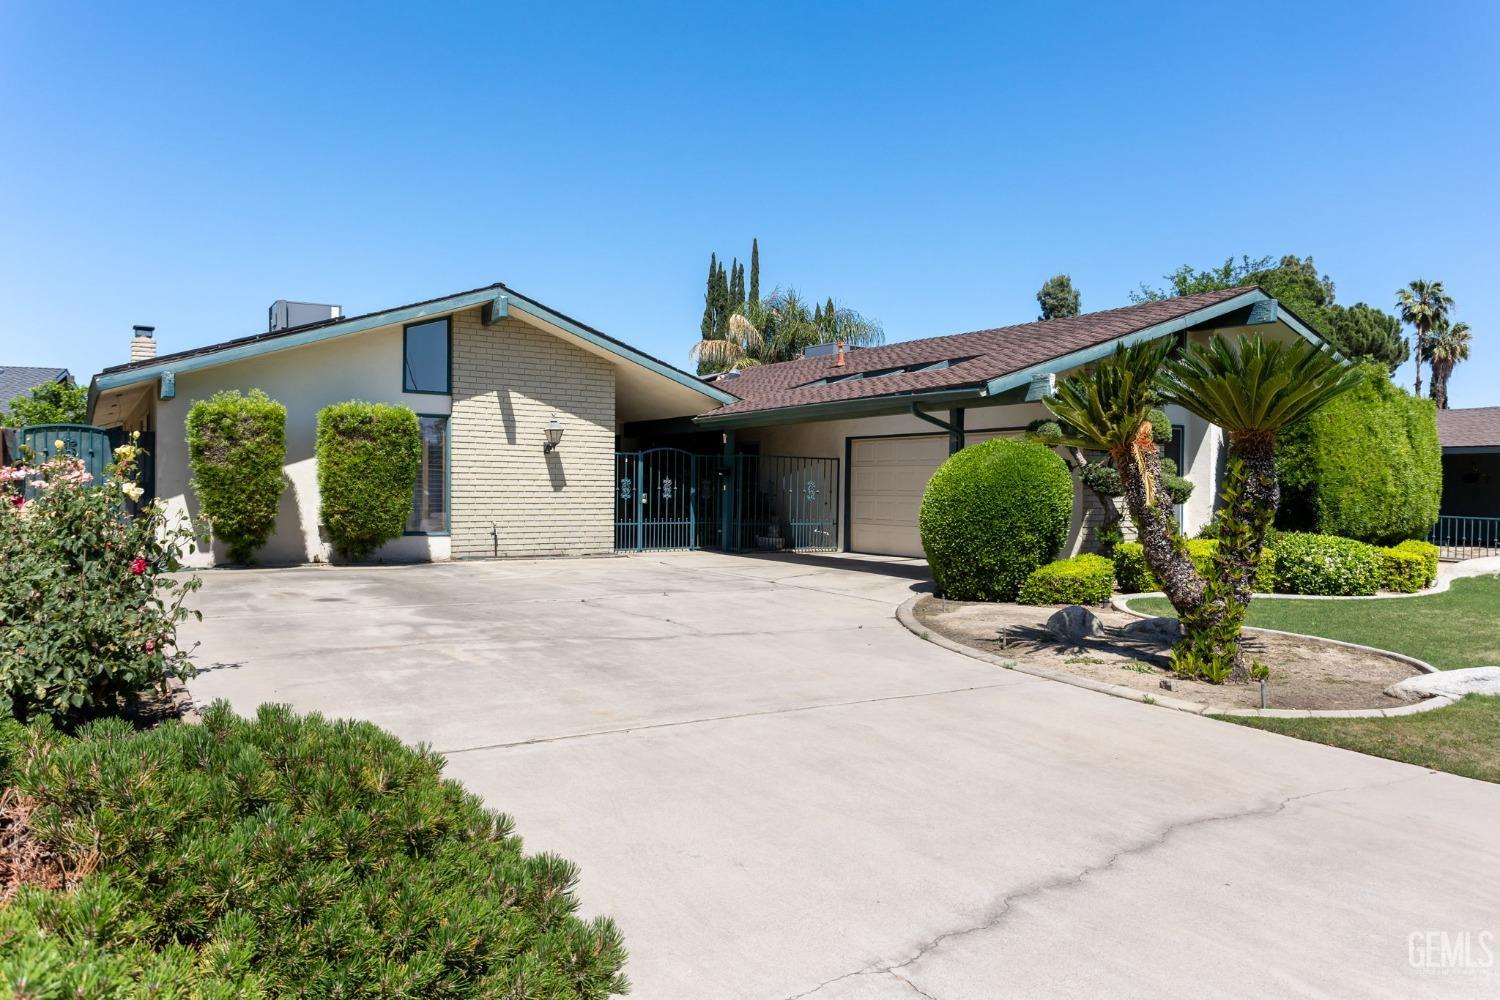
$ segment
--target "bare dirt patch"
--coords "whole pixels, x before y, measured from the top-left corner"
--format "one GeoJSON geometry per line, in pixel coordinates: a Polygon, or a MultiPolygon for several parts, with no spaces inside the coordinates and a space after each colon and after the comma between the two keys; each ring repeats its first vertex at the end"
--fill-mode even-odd
{"type": "MultiPolygon", "coordinates": [[[[1120,627],[1135,619],[1111,608],[1093,608],[1105,627],[1104,634],[1084,640],[1079,647],[1067,648],[1055,642],[1045,628],[1046,619],[1059,607],[956,602],[926,596],[913,609],[921,625],[950,640],[1001,658],[1143,691],[1226,708],[1260,708],[1260,685],[1215,685],[1178,677],[1168,668],[1168,643],[1121,634],[1120,627]],[[1164,679],[1172,684],[1169,690],[1162,689],[1164,679]]],[[[1296,637],[1246,630],[1245,649],[1269,668],[1267,707],[1282,709],[1339,710],[1401,707],[1404,703],[1383,694],[1383,688],[1419,672],[1405,663],[1309,637],[1296,637]]]]}

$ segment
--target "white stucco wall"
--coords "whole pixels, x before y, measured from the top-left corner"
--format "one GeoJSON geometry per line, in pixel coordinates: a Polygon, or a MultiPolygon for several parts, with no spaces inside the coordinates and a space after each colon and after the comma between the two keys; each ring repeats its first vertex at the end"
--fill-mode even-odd
{"type": "MultiPolygon", "coordinates": [[[[319,533],[319,499],[314,454],[317,412],[324,406],[353,399],[405,405],[421,414],[449,414],[449,396],[402,392],[402,328],[398,325],[210,368],[177,374],[175,398],[156,402],[156,486],[173,514],[193,521],[199,509],[192,493],[185,438],[185,417],[192,403],[225,389],[261,389],[287,407],[285,475],[287,482],[273,536],[257,555],[257,562],[270,565],[329,560],[332,549],[319,533]]],[[[372,557],[377,560],[408,561],[449,558],[448,537],[412,535],[391,540],[372,557]]],[[[188,557],[189,565],[211,565],[223,552],[216,543],[213,552],[199,550],[188,557]]]]}

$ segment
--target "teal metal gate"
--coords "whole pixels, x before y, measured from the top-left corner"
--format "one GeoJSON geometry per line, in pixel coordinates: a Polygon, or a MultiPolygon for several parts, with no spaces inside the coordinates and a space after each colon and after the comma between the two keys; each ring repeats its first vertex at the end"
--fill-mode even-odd
{"type": "Polygon", "coordinates": [[[60,423],[26,426],[20,430],[19,445],[23,455],[28,455],[30,462],[39,465],[62,454],[82,459],[87,470],[96,482],[103,480],[105,467],[112,461],[112,449],[108,431],[97,427],[83,424],[60,423]]]}
{"type": "Polygon", "coordinates": [[[616,453],[615,548],[621,551],[720,549],[726,551],[833,551],[838,546],[839,478],[838,459],[749,455],[697,455],[674,447],[616,453]]]}

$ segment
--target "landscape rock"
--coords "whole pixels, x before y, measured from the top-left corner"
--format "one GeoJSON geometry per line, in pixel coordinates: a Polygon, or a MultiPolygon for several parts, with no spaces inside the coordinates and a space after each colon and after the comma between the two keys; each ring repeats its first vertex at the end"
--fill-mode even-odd
{"type": "Polygon", "coordinates": [[[1078,646],[1083,639],[1103,634],[1103,626],[1096,614],[1088,609],[1077,605],[1072,605],[1063,608],[1051,615],[1047,620],[1046,626],[1048,631],[1058,642],[1071,646],[1078,646]]]}
{"type": "Polygon", "coordinates": [[[1418,701],[1431,696],[1444,695],[1457,698],[1472,694],[1500,696],[1500,666],[1486,666],[1423,674],[1403,680],[1386,688],[1385,694],[1408,701],[1418,701]]]}
{"type": "Polygon", "coordinates": [[[1178,619],[1171,617],[1155,617],[1135,620],[1121,627],[1120,632],[1130,638],[1149,641],[1159,641],[1165,643],[1175,643],[1180,636],[1180,625],[1178,619]]]}

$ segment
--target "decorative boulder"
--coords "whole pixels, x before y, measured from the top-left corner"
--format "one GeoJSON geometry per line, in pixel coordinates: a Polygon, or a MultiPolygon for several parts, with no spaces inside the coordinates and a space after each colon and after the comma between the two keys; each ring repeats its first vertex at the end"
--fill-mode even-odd
{"type": "Polygon", "coordinates": [[[1098,617],[1090,610],[1078,605],[1070,605],[1052,614],[1047,620],[1046,626],[1049,633],[1060,643],[1070,646],[1077,646],[1086,638],[1102,634],[1104,628],[1098,617]]]}
{"type": "Polygon", "coordinates": [[[1171,617],[1153,617],[1151,618],[1134,620],[1121,627],[1121,633],[1129,638],[1153,642],[1174,643],[1180,638],[1181,630],[1178,619],[1171,617]]]}
{"type": "Polygon", "coordinates": [[[1386,694],[1407,701],[1419,701],[1428,697],[1442,695],[1458,698],[1468,695],[1500,695],[1500,666],[1486,666],[1423,674],[1403,680],[1384,689],[1386,694]]]}

